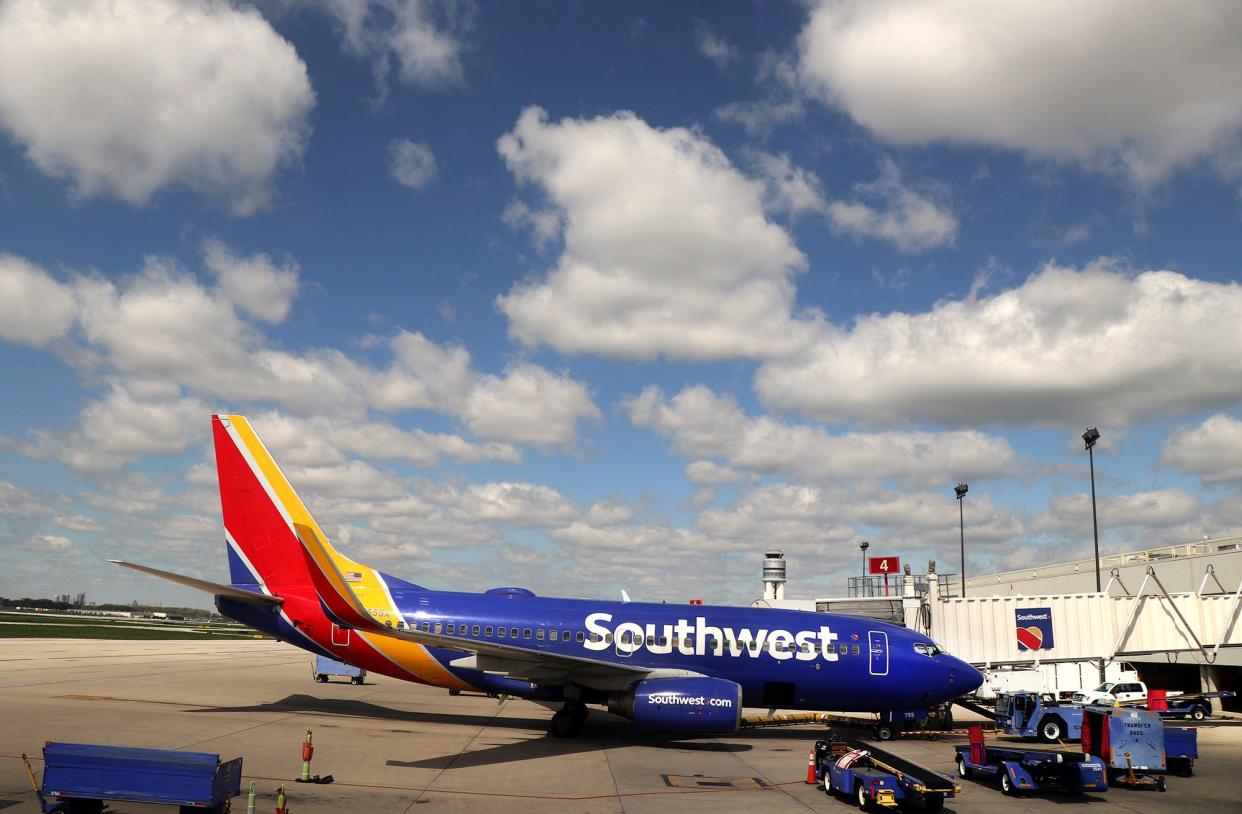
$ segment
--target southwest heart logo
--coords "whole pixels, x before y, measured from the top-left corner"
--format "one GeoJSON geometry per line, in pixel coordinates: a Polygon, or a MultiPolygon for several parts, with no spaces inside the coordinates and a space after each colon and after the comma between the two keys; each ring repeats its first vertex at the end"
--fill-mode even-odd
{"type": "Polygon", "coordinates": [[[1043,643],[1043,632],[1037,627],[1032,626],[1030,627],[1020,627],[1016,630],[1018,642],[1021,648],[1029,650],[1036,650],[1040,649],[1043,643]]]}

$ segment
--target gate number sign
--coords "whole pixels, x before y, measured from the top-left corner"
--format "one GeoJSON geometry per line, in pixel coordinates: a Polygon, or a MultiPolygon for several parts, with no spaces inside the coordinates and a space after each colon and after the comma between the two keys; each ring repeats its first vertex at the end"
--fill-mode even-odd
{"type": "Polygon", "coordinates": [[[873,575],[884,575],[895,574],[900,571],[900,561],[899,557],[893,556],[891,557],[872,557],[868,559],[869,567],[869,573],[873,575]]]}

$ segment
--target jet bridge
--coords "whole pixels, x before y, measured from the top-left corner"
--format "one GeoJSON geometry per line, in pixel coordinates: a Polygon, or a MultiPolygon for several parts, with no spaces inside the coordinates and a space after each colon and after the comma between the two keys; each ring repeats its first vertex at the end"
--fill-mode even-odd
{"type": "Polygon", "coordinates": [[[1115,569],[1104,592],[1023,596],[973,596],[965,598],[940,598],[935,581],[930,583],[926,600],[929,612],[909,620],[953,654],[976,665],[1028,665],[1063,661],[1116,660],[1160,653],[1205,665],[1242,665],[1242,582],[1231,593],[1221,585],[1209,568],[1197,592],[1168,592],[1151,565],[1141,583],[1133,593],[1122,585],[1115,569]]]}

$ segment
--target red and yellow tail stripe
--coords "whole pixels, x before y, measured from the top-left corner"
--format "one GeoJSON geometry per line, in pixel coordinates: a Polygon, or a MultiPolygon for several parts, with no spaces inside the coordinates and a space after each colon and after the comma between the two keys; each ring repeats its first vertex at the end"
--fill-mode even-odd
{"type": "MultiPolygon", "coordinates": [[[[234,534],[247,562],[258,568],[258,576],[269,590],[278,593],[280,578],[292,578],[292,570],[296,568],[299,581],[309,581],[319,599],[340,621],[352,628],[377,653],[419,682],[459,689],[472,689],[431,656],[423,645],[384,635],[377,617],[396,621],[403,618],[381,574],[336,552],[246,418],[239,415],[219,416],[220,424],[289,529],[286,539],[247,540],[234,534]]],[[[222,491],[229,476],[221,466],[220,473],[222,491]]],[[[217,465],[222,462],[217,438],[217,465]]]]}

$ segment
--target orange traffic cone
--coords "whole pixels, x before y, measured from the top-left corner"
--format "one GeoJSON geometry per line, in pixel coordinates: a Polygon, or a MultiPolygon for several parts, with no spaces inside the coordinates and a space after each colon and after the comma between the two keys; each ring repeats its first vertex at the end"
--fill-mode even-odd
{"type": "Polygon", "coordinates": [[[808,763],[807,774],[805,782],[807,784],[814,785],[818,783],[818,780],[816,776],[815,757],[814,748],[809,752],[808,759],[808,763]]]}

